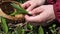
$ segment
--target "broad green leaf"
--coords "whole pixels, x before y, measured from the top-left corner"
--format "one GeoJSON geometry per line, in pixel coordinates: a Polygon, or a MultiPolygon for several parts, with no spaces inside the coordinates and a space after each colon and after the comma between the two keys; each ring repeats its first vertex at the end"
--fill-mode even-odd
{"type": "Polygon", "coordinates": [[[14,3],[11,3],[12,7],[13,7],[19,10],[21,9],[20,6],[14,3]]]}
{"type": "Polygon", "coordinates": [[[17,11],[9,15],[13,16],[18,14],[22,14],[23,13],[19,11],[21,10],[17,10],[17,11]]]}
{"type": "Polygon", "coordinates": [[[28,14],[28,12],[19,5],[17,5],[14,3],[10,4],[13,6],[11,7],[14,7],[17,11],[11,14],[14,14],[12,15],[19,14],[28,14]]]}
{"type": "Polygon", "coordinates": [[[44,30],[43,30],[42,26],[40,26],[38,32],[38,34],[44,34],[44,30]]]}
{"type": "Polygon", "coordinates": [[[9,14],[12,16],[17,15],[17,12],[13,12],[15,13],[9,14]]]}
{"type": "Polygon", "coordinates": [[[6,21],[6,19],[2,17],[1,18],[1,24],[3,31],[7,34],[8,32],[8,27],[6,21]]]}

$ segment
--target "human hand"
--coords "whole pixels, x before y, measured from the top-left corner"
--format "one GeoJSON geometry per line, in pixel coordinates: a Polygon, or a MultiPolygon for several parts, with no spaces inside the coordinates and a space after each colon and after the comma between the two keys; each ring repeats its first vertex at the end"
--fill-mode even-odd
{"type": "Polygon", "coordinates": [[[22,3],[22,7],[26,9],[27,7],[27,11],[30,11],[37,6],[44,4],[45,0],[29,0],[23,4],[22,3]]]}
{"type": "Polygon", "coordinates": [[[39,13],[39,15],[34,16],[30,16],[26,15],[25,17],[26,21],[30,22],[34,22],[38,23],[51,21],[55,19],[54,10],[53,9],[53,5],[43,5],[39,7],[34,9],[31,11],[28,12],[33,15],[39,13]]]}

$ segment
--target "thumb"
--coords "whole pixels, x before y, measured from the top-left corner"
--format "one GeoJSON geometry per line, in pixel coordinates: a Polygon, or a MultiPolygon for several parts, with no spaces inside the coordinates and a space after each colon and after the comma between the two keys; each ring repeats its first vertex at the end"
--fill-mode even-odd
{"type": "Polygon", "coordinates": [[[39,21],[38,17],[39,19],[39,16],[31,16],[25,15],[25,17],[26,21],[31,22],[35,22],[39,21]]]}

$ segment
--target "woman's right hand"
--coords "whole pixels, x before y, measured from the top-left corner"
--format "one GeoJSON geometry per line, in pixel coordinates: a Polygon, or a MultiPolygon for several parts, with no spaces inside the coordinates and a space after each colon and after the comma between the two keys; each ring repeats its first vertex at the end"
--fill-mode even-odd
{"type": "Polygon", "coordinates": [[[22,7],[26,9],[27,11],[31,11],[33,9],[37,6],[44,4],[45,0],[30,0],[26,1],[23,5],[22,3],[22,7]]]}

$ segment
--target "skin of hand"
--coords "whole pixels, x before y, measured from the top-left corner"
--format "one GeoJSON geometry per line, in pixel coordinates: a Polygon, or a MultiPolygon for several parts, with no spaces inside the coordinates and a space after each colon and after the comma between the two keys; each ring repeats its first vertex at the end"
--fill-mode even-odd
{"type": "Polygon", "coordinates": [[[30,0],[26,1],[26,2],[22,4],[22,7],[26,9],[28,11],[30,11],[37,6],[42,5],[45,3],[45,0],[30,0]]]}
{"type": "Polygon", "coordinates": [[[31,11],[28,12],[33,15],[39,13],[38,15],[32,16],[25,15],[25,17],[26,21],[30,22],[34,22],[38,23],[47,22],[55,19],[54,10],[53,9],[53,5],[43,5],[41,6],[36,8],[31,11]]]}

